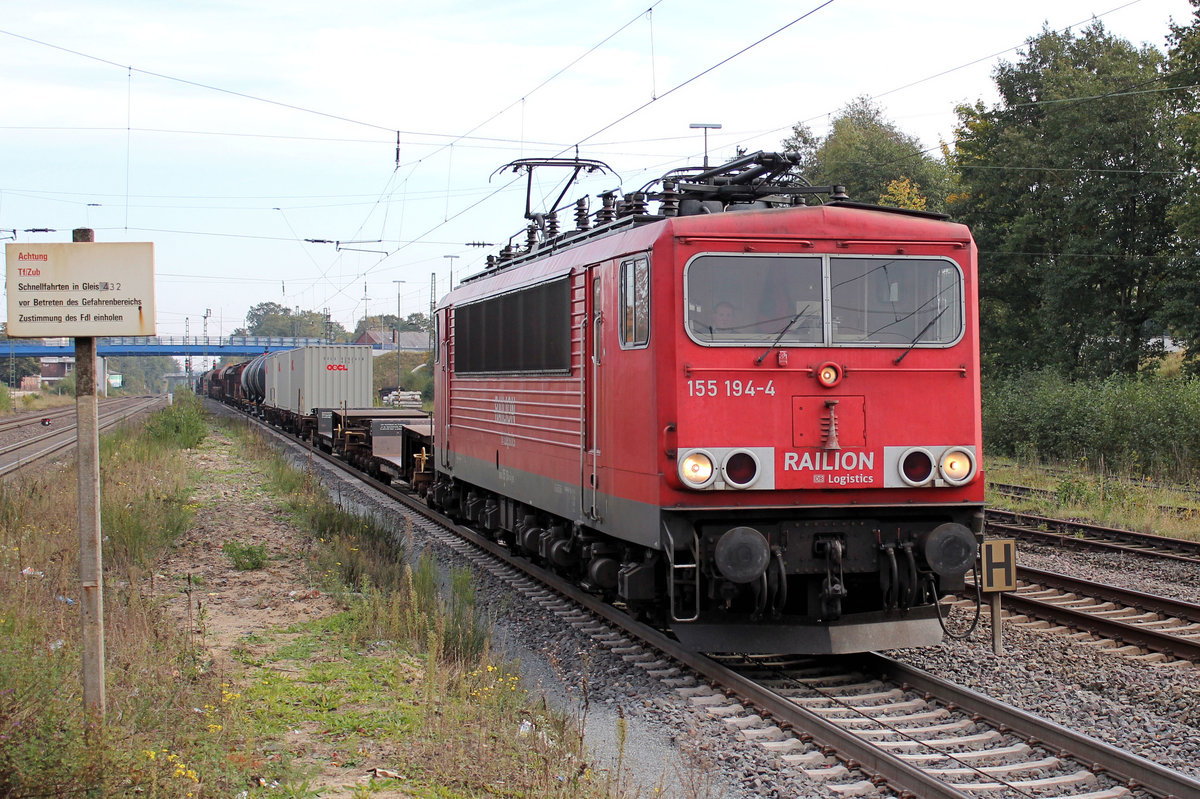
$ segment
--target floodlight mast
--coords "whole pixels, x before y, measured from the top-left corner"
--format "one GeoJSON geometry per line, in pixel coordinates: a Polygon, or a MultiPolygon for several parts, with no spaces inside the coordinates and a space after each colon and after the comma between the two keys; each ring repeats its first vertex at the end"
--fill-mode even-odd
{"type": "Polygon", "coordinates": [[[694,129],[703,129],[704,133],[704,159],[703,164],[704,168],[709,168],[708,140],[708,130],[713,129],[722,129],[722,123],[690,123],[689,128],[694,129]]]}

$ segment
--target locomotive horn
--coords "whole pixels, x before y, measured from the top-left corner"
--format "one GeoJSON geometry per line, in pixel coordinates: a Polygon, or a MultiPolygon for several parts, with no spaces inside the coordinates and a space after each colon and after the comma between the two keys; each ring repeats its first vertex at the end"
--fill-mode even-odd
{"type": "Polygon", "coordinates": [[[731,582],[746,584],[759,579],[764,573],[770,558],[770,550],[766,538],[758,531],[752,527],[739,526],[729,530],[722,535],[716,545],[714,555],[715,564],[722,575],[731,582]]]}

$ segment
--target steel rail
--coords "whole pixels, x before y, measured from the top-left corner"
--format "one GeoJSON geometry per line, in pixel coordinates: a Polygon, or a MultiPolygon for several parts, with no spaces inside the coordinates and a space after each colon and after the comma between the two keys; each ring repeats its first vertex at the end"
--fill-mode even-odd
{"type": "Polygon", "coordinates": [[[1192,622],[1200,623],[1200,605],[1193,603],[1082,579],[1059,573],[1018,565],[1016,571],[1017,579],[1044,586],[1116,603],[1150,612],[1162,613],[1192,622]]]}
{"type": "MultiPolygon", "coordinates": [[[[73,422],[69,426],[32,438],[10,447],[0,450],[0,457],[15,453],[47,439],[54,440],[49,445],[25,457],[19,457],[11,464],[0,466],[0,477],[16,472],[34,462],[74,445],[77,439],[77,435],[68,435],[76,428],[73,422]]],[[[100,430],[105,430],[126,419],[149,409],[160,402],[160,399],[143,397],[129,402],[133,407],[114,407],[110,403],[98,419],[100,430]]]]}
{"type": "MultiPolygon", "coordinates": [[[[70,405],[57,406],[39,411],[22,412],[9,417],[0,417],[0,433],[6,432],[29,425],[39,425],[43,419],[55,420],[56,419],[73,417],[76,411],[76,407],[73,401],[70,405]]],[[[128,400],[130,398],[109,398],[102,400],[98,403],[100,407],[128,400]]]]}
{"type": "MultiPolygon", "coordinates": [[[[1178,636],[1146,626],[1089,612],[1088,606],[1075,607],[1046,599],[1023,595],[1020,590],[1005,593],[1002,602],[1009,610],[1076,629],[1093,633],[1099,636],[1194,662],[1200,662],[1200,641],[1178,636]]],[[[1164,614],[1200,624],[1200,606],[1194,604],[1132,591],[1041,570],[1018,567],[1018,578],[1046,587],[1119,604],[1135,609],[1164,614]]]]}
{"type": "Polygon", "coordinates": [[[22,413],[13,417],[0,421],[0,432],[6,432],[28,426],[38,425],[44,419],[55,419],[66,417],[69,413],[73,413],[75,409],[74,405],[51,408],[38,412],[22,413]]]}
{"type": "Polygon", "coordinates": [[[1193,662],[1200,662],[1200,643],[1136,625],[1102,617],[1078,610],[1035,599],[1027,598],[1015,593],[1008,593],[1002,601],[1009,609],[1019,613],[1091,633],[1129,645],[1133,645],[1193,662]]]}
{"type": "MultiPolygon", "coordinates": [[[[1046,500],[1054,500],[1057,495],[1054,490],[1037,488],[1012,484],[994,483],[988,483],[987,492],[1013,498],[1025,498],[1034,497],[1046,500]]],[[[1158,505],[1157,509],[1162,513],[1185,519],[1190,519],[1200,514],[1200,508],[1193,506],[1180,506],[1158,505]]],[[[1192,490],[1185,493],[1194,493],[1192,490]]]]}
{"type": "Polygon", "coordinates": [[[1200,542],[1069,521],[1016,512],[987,509],[987,524],[989,529],[1005,531],[1016,536],[1034,538],[1055,543],[1062,546],[1142,555],[1193,562],[1200,561],[1200,542]],[[1077,537],[1077,533],[1095,536],[1095,538],[1077,537]],[[1049,529],[1037,529],[1040,525],[1049,529]]]}
{"type": "Polygon", "coordinates": [[[1200,781],[1126,751],[1073,731],[1054,722],[997,701],[983,695],[877,653],[872,653],[880,674],[918,691],[934,695],[971,714],[975,714],[1000,728],[1059,750],[1096,770],[1104,771],[1132,789],[1141,788],[1162,799],[1178,799],[1200,796],[1200,781]]]}

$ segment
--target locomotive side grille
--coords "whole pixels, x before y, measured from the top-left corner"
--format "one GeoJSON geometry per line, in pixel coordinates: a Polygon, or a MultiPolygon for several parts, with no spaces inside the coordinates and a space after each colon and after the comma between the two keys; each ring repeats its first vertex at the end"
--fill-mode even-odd
{"type": "Polygon", "coordinates": [[[555,445],[578,449],[581,438],[581,409],[578,379],[542,379],[537,381],[537,387],[522,387],[523,380],[505,381],[504,388],[497,388],[493,380],[486,386],[477,387],[464,380],[457,381],[451,407],[451,415],[455,429],[507,436],[515,440],[555,445]]]}
{"type": "Polygon", "coordinates": [[[542,444],[578,451],[584,446],[581,379],[584,362],[582,323],[586,313],[583,275],[572,275],[453,309],[451,351],[447,354],[454,366],[449,380],[449,423],[453,430],[498,437],[500,446],[515,448],[525,444],[542,444]],[[506,348],[510,355],[498,360],[481,356],[506,348]],[[488,306],[502,299],[505,304],[488,306]]]}

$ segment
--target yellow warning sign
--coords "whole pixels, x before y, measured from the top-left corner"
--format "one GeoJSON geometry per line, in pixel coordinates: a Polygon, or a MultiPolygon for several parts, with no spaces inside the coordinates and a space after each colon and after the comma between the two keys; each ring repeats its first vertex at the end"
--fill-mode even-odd
{"type": "Polygon", "coordinates": [[[1016,590],[1015,539],[984,539],[982,546],[982,591],[987,592],[1000,592],[1016,590]]]}

